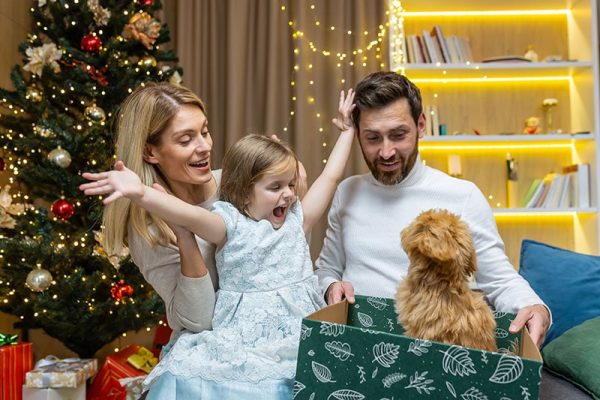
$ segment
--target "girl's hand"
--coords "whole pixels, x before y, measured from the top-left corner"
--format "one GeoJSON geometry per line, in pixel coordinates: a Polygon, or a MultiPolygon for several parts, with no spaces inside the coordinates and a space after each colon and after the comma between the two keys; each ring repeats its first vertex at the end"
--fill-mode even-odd
{"type": "Polygon", "coordinates": [[[346,97],[343,89],[340,93],[339,106],[338,110],[340,115],[332,120],[335,126],[342,131],[346,131],[354,128],[354,127],[351,115],[355,105],[353,102],[355,93],[354,93],[353,89],[349,89],[346,97]]]}
{"type": "Polygon", "coordinates": [[[103,201],[104,204],[109,204],[122,197],[126,197],[131,199],[140,198],[144,195],[144,186],[138,176],[132,171],[126,168],[122,161],[117,161],[114,170],[105,172],[93,173],[83,173],[82,176],[86,179],[94,181],[80,185],[79,189],[84,191],[85,195],[101,195],[110,194],[103,201]]]}

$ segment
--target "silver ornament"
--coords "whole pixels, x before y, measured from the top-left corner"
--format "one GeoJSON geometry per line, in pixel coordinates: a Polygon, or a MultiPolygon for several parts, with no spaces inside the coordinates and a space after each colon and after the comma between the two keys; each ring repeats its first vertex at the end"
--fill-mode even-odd
{"type": "Polygon", "coordinates": [[[51,151],[48,155],[49,160],[62,168],[66,168],[70,165],[71,161],[71,157],[69,153],[65,150],[58,146],[57,148],[51,151]]]}
{"type": "Polygon", "coordinates": [[[94,122],[104,122],[106,118],[106,114],[104,110],[96,105],[92,105],[85,108],[84,113],[85,117],[94,122]]]}
{"type": "Polygon", "coordinates": [[[28,273],[26,280],[26,284],[32,291],[41,292],[47,289],[50,285],[52,281],[52,276],[50,272],[44,269],[39,268],[33,270],[28,273]]]}

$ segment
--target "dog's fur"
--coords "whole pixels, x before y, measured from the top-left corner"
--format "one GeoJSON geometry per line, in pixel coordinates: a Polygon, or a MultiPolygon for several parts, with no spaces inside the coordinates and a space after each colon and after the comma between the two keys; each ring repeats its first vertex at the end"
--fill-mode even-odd
{"type": "Polygon", "coordinates": [[[469,277],[476,271],[477,267],[474,246],[468,226],[455,215],[445,210],[429,210],[422,213],[406,228],[401,231],[401,243],[410,260],[407,277],[400,283],[396,295],[396,306],[399,316],[399,320],[408,336],[492,351],[496,351],[495,332],[496,324],[491,310],[485,301],[482,294],[471,290],[468,284],[469,277]]]}

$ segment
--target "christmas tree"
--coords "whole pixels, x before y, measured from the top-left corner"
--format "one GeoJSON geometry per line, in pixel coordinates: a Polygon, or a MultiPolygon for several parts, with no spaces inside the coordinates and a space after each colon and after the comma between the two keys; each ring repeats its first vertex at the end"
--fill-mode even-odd
{"type": "Polygon", "coordinates": [[[131,91],[149,81],[179,81],[181,70],[173,65],[177,60],[172,51],[165,51],[160,45],[169,41],[169,29],[154,16],[162,7],[160,0],[35,0],[32,5],[34,28],[19,48],[24,64],[13,67],[11,77],[15,90],[0,89],[0,143],[2,147],[1,170],[10,175],[10,184],[0,192],[0,311],[18,316],[17,329],[40,328],[82,357],[88,357],[124,332],[154,325],[165,310],[162,301],[145,281],[127,254],[107,255],[101,246],[101,204],[97,198],[86,198],[78,189],[82,172],[110,169],[114,161],[114,117],[118,106],[131,91]]]}

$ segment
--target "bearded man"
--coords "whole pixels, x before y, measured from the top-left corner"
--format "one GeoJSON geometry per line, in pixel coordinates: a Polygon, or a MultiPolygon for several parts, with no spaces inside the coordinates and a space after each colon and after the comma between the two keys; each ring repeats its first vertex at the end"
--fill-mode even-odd
{"type": "Polygon", "coordinates": [[[400,245],[400,232],[422,212],[431,209],[445,209],[461,217],[469,226],[475,246],[478,266],[475,283],[497,310],[518,313],[509,330],[516,333],[526,324],[534,341],[540,347],[551,320],[549,310],[509,262],[490,207],[480,190],[471,182],[451,177],[422,163],[418,151],[418,141],[425,135],[426,117],[423,110],[419,89],[405,77],[393,72],[376,72],[363,79],[356,87],[353,120],[362,152],[371,173],[349,177],[340,184],[333,199],[328,218],[328,227],[323,248],[316,262],[317,274],[328,305],[346,298],[353,303],[355,294],[393,298],[399,282],[406,276],[409,263],[408,257],[400,245]]]}

